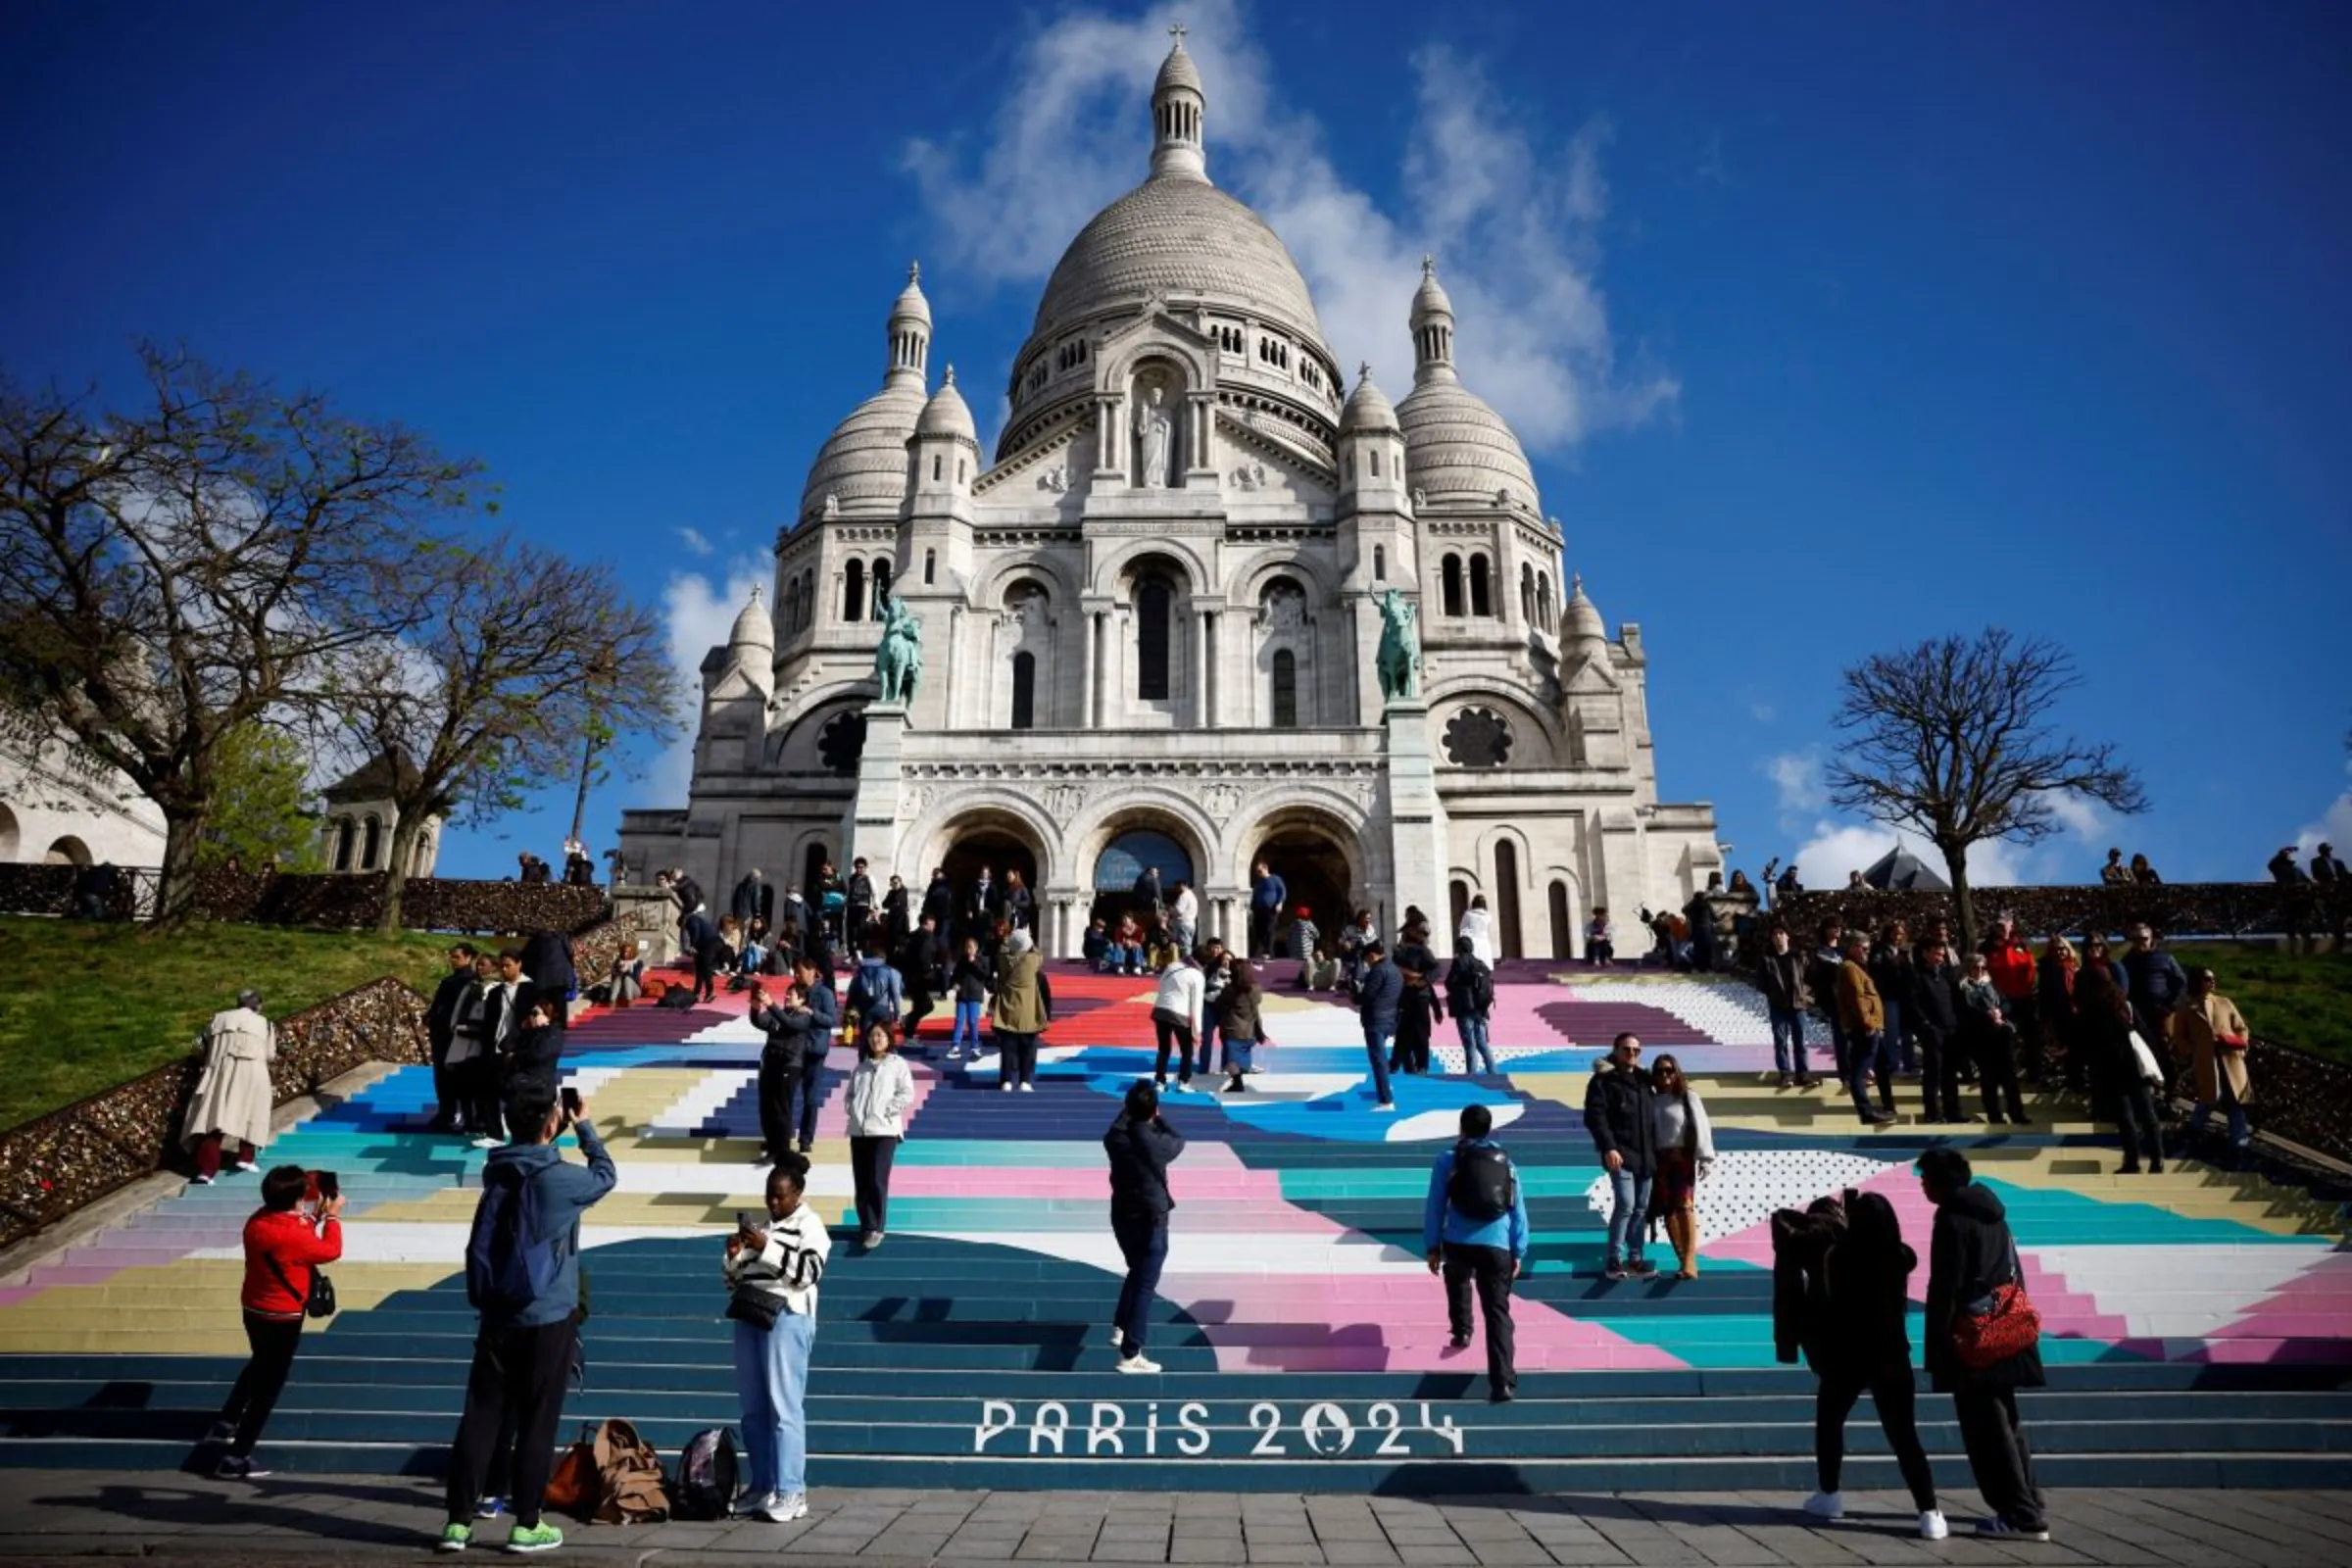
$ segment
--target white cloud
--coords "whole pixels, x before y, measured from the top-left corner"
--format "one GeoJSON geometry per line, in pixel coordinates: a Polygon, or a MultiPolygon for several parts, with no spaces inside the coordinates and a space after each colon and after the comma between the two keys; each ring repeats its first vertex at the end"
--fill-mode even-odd
{"type": "Polygon", "coordinates": [[[2119,825],[2110,811],[2098,803],[2071,793],[2062,792],[2047,796],[2047,803],[2052,815],[2067,834],[2086,845],[2112,841],[2119,825]]]}
{"type": "Polygon", "coordinates": [[[697,557],[709,557],[714,553],[714,546],[702,532],[691,526],[679,526],[674,531],[679,540],[688,551],[697,557]]]}
{"type": "MultiPolygon", "coordinates": [[[[1920,835],[1876,824],[1839,823],[1825,818],[1815,822],[1811,837],[1794,853],[1801,882],[1809,889],[1832,890],[1845,887],[1850,871],[1865,870],[1900,843],[1940,877],[1948,877],[1941,852],[1920,835]]],[[[1972,847],[1967,860],[1972,888],[2028,883],[2030,855],[2013,844],[1992,842],[1972,847]]]]}
{"type": "MultiPolygon", "coordinates": [[[[1312,289],[1329,344],[1344,368],[1367,357],[1394,397],[1409,386],[1412,356],[1406,318],[1422,253],[1435,252],[1458,316],[1457,354],[1465,381],[1499,410],[1533,450],[1563,452],[1598,428],[1642,422],[1679,397],[1680,383],[1665,371],[1621,371],[1596,276],[1608,193],[1601,163],[1612,127],[1596,116],[1559,147],[1495,94],[1479,63],[1439,47],[1415,55],[1415,110],[1396,211],[1387,210],[1334,168],[1319,122],[1288,106],[1273,86],[1271,66],[1233,0],[1193,0],[1181,8],[1207,90],[1207,150],[1211,176],[1252,204],[1287,243],[1312,289]]],[[[910,141],[904,160],[945,243],[946,261],[988,284],[1042,281],[1085,220],[1144,176],[1149,153],[1148,93],[1179,8],[1158,5],[1131,20],[1076,11],[1038,30],[1023,46],[1004,98],[979,138],[910,141]]]]}
{"type": "Polygon", "coordinates": [[[1821,751],[1816,747],[1802,751],[1776,755],[1765,762],[1763,770],[1776,786],[1780,808],[1785,814],[1783,825],[1785,830],[1796,830],[1788,816],[1816,813],[1827,808],[1829,796],[1821,751]]]}
{"type": "MultiPolygon", "coordinates": [[[[2322,842],[2329,843],[2340,857],[2352,842],[2352,788],[2348,788],[2328,807],[2319,819],[2304,826],[2297,835],[2298,852],[2307,864],[2312,851],[2322,842]]],[[[2347,763],[2347,772],[2352,772],[2352,763],[2347,763]]]]}
{"type": "MultiPolygon", "coordinates": [[[[700,572],[679,573],[670,578],[662,592],[670,662],[698,703],[702,687],[701,664],[712,647],[726,643],[735,618],[756,588],[764,590],[771,575],[768,557],[763,552],[758,561],[729,575],[721,587],[700,572]]],[[[692,774],[696,725],[689,723],[680,738],[651,763],[642,796],[649,805],[685,806],[692,774]]]]}

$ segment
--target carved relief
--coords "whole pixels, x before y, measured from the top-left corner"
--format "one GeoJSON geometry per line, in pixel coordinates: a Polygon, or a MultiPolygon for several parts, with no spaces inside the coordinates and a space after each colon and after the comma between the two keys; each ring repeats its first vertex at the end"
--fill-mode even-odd
{"type": "Polygon", "coordinates": [[[1225,781],[1207,785],[1200,793],[1200,799],[1203,808],[1212,820],[1221,827],[1239,810],[1245,798],[1245,793],[1240,786],[1225,781]]]}
{"type": "Polygon", "coordinates": [[[1041,800],[1049,815],[1065,824],[1075,819],[1085,807],[1088,792],[1084,786],[1067,782],[1049,785],[1041,794],[1041,800]]]}

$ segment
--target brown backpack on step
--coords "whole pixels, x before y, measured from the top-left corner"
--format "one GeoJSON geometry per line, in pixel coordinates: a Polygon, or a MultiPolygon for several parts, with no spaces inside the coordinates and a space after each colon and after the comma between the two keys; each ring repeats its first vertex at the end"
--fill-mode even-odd
{"type": "Polygon", "coordinates": [[[663,1522],[669,1517],[669,1499],[662,1464],[656,1450],[640,1437],[631,1422],[616,1418],[604,1421],[592,1439],[597,1480],[597,1505],[593,1515],[595,1522],[611,1524],[663,1522]]]}

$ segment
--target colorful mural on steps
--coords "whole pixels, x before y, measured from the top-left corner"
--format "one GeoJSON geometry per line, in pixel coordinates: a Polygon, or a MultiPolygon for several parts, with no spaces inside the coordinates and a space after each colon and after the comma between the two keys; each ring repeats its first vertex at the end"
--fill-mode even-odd
{"type": "MultiPolygon", "coordinates": [[[[2010,1206],[2054,1361],[2352,1362],[2352,1265],[2334,1209],[2259,1179],[2182,1161],[2161,1177],[2119,1177],[2112,1137],[2061,1103],[2040,1103],[2033,1129],[1862,1129],[1831,1089],[1774,1090],[1764,1014],[1741,987],[1637,975],[1558,982],[1505,972],[1493,1024],[1502,1074],[1471,1079],[1443,1024],[1435,1076],[1396,1079],[1397,1114],[1375,1115],[1354,1015],[1327,999],[1270,991],[1267,1048],[1246,1095],[1171,1092],[1167,1112],[1191,1142],[1172,1178],[1177,1207],[1162,1296],[1201,1335],[1215,1370],[1298,1373],[1472,1370],[1481,1352],[1449,1348],[1437,1289],[1417,1255],[1428,1166],[1466,1103],[1486,1103],[1520,1163],[1537,1225],[1535,1262],[1516,1306],[1523,1372],[1770,1367],[1769,1213],[1849,1186],[1886,1193],[1923,1256],[1930,1219],[1908,1162],[1931,1136],[1956,1135],[2010,1206]],[[1580,1119],[1585,1077],[1610,1037],[1628,1027],[1681,1059],[1708,1100],[1722,1152],[1701,1195],[1701,1278],[1608,1284],[1598,1276],[1606,1189],[1580,1119]]],[[[914,1059],[918,1101],[893,1182],[891,1240],[925,1238],[968,1249],[957,1256],[1028,1256],[1116,1280],[1099,1139],[1128,1082],[1152,1069],[1150,985],[1064,969],[1035,1095],[1000,1094],[994,1055],[944,1061],[947,1016],[927,1022],[914,1059]]],[[[642,1008],[588,1017],[572,1029],[565,1076],[590,1096],[622,1176],[584,1233],[591,1253],[629,1243],[716,1240],[760,1191],[754,1086],[760,1040],[735,996],[687,1013],[642,1008]]],[[[130,1216],[0,1290],[0,1351],[240,1355],[238,1229],[256,1201],[254,1176],[231,1176],[130,1216]]],[[[454,1139],[423,1134],[430,1080],[405,1068],[281,1138],[265,1158],[338,1170],[350,1202],[335,1336],[364,1335],[376,1304],[447,1285],[457,1273],[483,1155],[454,1139]]],[[[850,1194],[837,1050],[811,1191],[820,1210],[837,1221],[850,1194]]],[[[1054,1301],[1027,1308],[1046,1336],[1054,1301]]],[[[708,1294],[699,1275],[674,1288],[708,1294]]]]}

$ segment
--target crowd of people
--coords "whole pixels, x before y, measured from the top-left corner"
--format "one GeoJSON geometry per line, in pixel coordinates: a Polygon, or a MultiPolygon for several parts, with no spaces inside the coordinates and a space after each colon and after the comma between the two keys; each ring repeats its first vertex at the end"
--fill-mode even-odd
{"type": "MultiPolygon", "coordinates": [[[[891,1169],[916,1091],[902,1046],[940,1005],[955,1009],[947,1055],[978,1055],[985,1021],[1003,1094],[1033,1092],[1037,1042],[1053,1019],[1053,992],[1035,937],[1037,906],[1016,871],[957,890],[942,869],[917,901],[894,878],[878,889],[861,861],[783,897],[751,871],[716,919],[683,871],[665,873],[700,999],[739,985],[763,1043],[758,1082],[765,1212],[740,1214],[720,1263],[750,1477],[735,1511],[781,1522],[807,1511],[805,1396],[819,1287],[833,1244],[804,1200],[832,1045],[856,1048],[845,1102],[859,1250],[887,1240],[891,1169]]],[[[1926,1122],[1963,1121],[1961,1085],[1974,1082],[1987,1122],[2023,1125],[2022,1081],[2086,1090],[2121,1130],[2125,1171],[2163,1169],[2162,1053],[2185,1062],[2199,1128],[2218,1106],[2235,1143],[2247,1140],[2246,1022],[2205,970],[2187,971],[2140,925],[2123,951],[2050,935],[2037,955],[2006,915],[1965,956],[1939,919],[1915,938],[1899,919],[1874,935],[1825,919],[1802,950],[1776,918],[1762,922],[1758,968],[1782,1087],[1814,1085],[1808,1029],[1827,1029],[1828,1063],[1864,1123],[1890,1119],[1896,1080],[1916,1081],[1926,1122]]],[[[450,1472],[443,1550],[465,1549],[479,1519],[512,1512],[511,1550],[549,1550],[563,1536],[542,1514],[564,1388],[579,1359],[578,1221],[617,1179],[582,1099],[558,1085],[564,1025],[580,987],[567,938],[546,931],[500,953],[459,942],[428,1010],[438,1130],[489,1150],[466,1257],[467,1299],[482,1316],[450,1472]],[[568,1133],[586,1163],[558,1152],[568,1133]]],[[[1172,1065],[1179,1090],[1215,1070],[1226,1094],[1245,1094],[1265,1038],[1261,971],[1285,909],[1285,889],[1253,907],[1246,950],[1201,935],[1192,888],[1142,899],[1088,934],[1097,967],[1152,978],[1154,1072],[1130,1086],[1104,1138],[1112,1231],[1126,1267],[1113,1327],[1118,1371],[1150,1374],[1149,1325],[1175,1210],[1168,1173],[1186,1146],[1162,1110],[1172,1065]]],[[[1818,1376],[1815,1516],[1838,1517],[1843,1424],[1862,1393],[1870,1394],[1930,1540],[1946,1533],[1915,1424],[1906,1284],[1918,1261],[1883,1197],[1852,1193],[1774,1216],[1776,1342],[1783,1360],[1804,1359],[1818,1376]]],[[[1968,1458],[1992,1511],[1987,1534],[2047,1539],[2014,1390],[2041,1383],[2039,1355],[2001,1319],[2025,1285],[1999,1203],[1955,1150],[1938,1146],[1917,1163],[1936,1219],[1930,1243],[1925,1360],[1935,1388],[1954,1395],[1968,1458]]],[[[1494,1072],[1493,927],[1476,900],[1441,958],[1427,914],[1408,907],[1392,947],[1361,909],[1326,944],[1300,908],[1291,930],[1357,1013],[1378,1111],[1396,1110],[1393,1076],[1429,1073],[1434,1030],[1452,1013],[1468,1073],[1494,1072]]],[[[1652,1235],[1662,1232],[1681,1279],[1699,1273],[1698,1194],[1717,1156],[1705,1102],[1670,1054],[1644,1068],[1641,1040],[1622,1034],[1587,1084],[1584,1120],[1608,1184],[1607,1279],[1649,1278],[1652,1235]]],[[[1512,1291],[1531,1259],[1526,1196],[1488,1107],[1472,1104],[1433,1163],[1423,1218],[1427,1264],[1443,1281],[1451,1348],[1484,1339],[1490,1399],[1516,1396],[1512,1291]]],[[[262,1476],[255,1450],[342,1245],[334,1179],[283,1165],[269,1172],[246,1235],[245,1325],[253,1355],[219,1416],[222,1477],[262,1476]]],[[[250,991],[210,1022],[186,1134],[201,1183],[229,1159],[255,1170],[267,1142],[274,1034],[250,991]]],[[[641,961],[623,954],[598,995],[624,1004],[645,985],[641,961]]],[[[1596,909],[1591,930],[1602,956],[1611,928],[1596,909]]]]}

